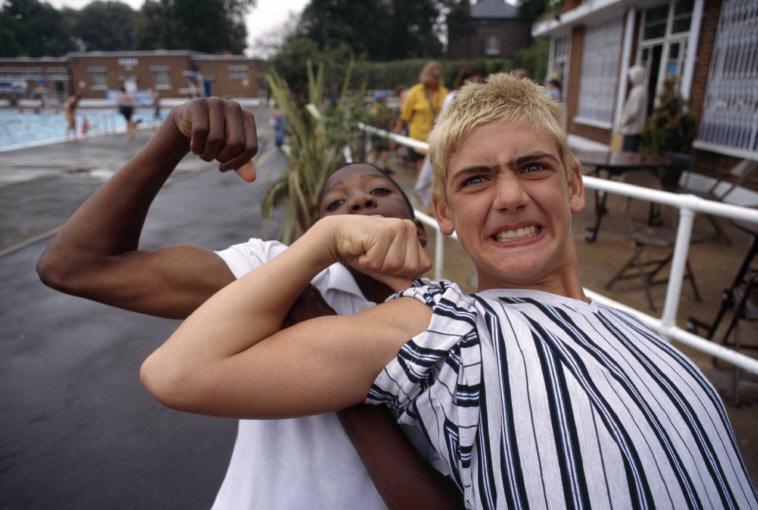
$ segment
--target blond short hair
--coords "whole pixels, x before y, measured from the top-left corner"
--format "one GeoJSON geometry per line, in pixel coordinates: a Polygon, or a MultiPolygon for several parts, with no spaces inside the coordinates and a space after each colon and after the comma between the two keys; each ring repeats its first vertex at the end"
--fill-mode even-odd
{"type": "Polygon", "coordinates": [[[425,85],[427,85],[436,78],[442,79],[442,73],[443,69],[441,63],[437,61],[430,61],[425,64],[420,72],[419,77],[419,82],[425,85]]]}
{"type": "Polygon", "coordinates": [[[543,87],[529,80],[505,73],[492,74],[484,83],[470,83],[461,88],[458,95],[447,111],[440,115],[429,137],[429,154],[433,171],[433,195],[439,199],[445,200],[445,190],[448,162],[469,134],[480,126],[501,120],[520,122],[537,129],[545,129],[554,139],[558,147],[562,163],[568,179],[571,180],[573,174],[571,170],[578,165],[575,155],[568,145],[566,132],[563,126],[560,106],[549,97],[543,87]]]}

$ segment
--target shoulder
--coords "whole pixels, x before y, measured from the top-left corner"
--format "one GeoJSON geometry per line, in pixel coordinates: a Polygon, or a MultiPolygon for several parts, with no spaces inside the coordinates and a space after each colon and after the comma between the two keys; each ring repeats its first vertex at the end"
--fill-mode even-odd
{"type": "Polygon", "coordinates": [[[412,298],[425,304],[434,311],[441,306],[451,307],[452,306],[458,309],[473,311],[475,302],[473,296],[466,294],[456,283],[445,280],[434,280],[422,278],[417,280],[407,289],[392,296],[390,299],[395,299],[401,297],[405,297],[412,298]]]}
{"type": "Polygon", "coordinates": [[[406,100],[410,100],[412,98],[416,99],[415,98],[421,94],[422,94],[424,89],[424,85],[419,83],[413,86],[409,89],[407,94],[406,96],[406,100]]]}

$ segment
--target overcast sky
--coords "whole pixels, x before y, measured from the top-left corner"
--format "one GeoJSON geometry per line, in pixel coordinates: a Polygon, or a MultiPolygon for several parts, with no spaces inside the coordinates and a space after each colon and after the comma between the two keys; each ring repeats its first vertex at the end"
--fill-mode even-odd
{"type": "MultiPolygon", "coordinates": [[[[308,0],[257,0],[257,7],[250,12],[247,17],[248,47],[247,53],[251,53],[261,57],[261,51],[258,38],[264,37],[268,33],[281,27],[300,13],[308,2],[308,0]]],[[[48,0],[54,7],[59,8],[66,6],[79,9],[92,0],[48,0]]],[[[128,4],[136,10],[140,8],[144,0],[119,0],[128,4]]]]}

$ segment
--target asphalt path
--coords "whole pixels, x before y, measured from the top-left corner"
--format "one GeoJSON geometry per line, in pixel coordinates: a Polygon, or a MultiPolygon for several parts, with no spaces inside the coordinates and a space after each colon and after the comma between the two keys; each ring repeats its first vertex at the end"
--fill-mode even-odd
{"type": "MultiPolygon", "coordinates": [[[[27,167],[34,174],[0,183],[0,249],[0,435],[0,509],[168,509],[209,508],[225,472],[236,432],[236,421],[190,415],[163,408],[146,393],[137,377],[142,360],[178,326],[178,322],[133,313],[55,292],[40,283],[33,268],[49,239],[48,230],[65,220],[75,206],[136,150],[146,135],[142,134],[137,142],[124,142],[122,137],[19,151],[1,156],[0,168],[6,175],[27,167]],[[97,161],[100,173],[87,170],[71,172],[71,153],[78,152],[83,160],[97,161]]],[[[267,184],[284,168],[285,158],[273,148],[259,169],[259,183],[245,184],[234,174],[220,175],[213,166],[191,158],[160,193],[148,216],[141,245],[147,248],[178,243],[189,243],[217,250],[253,236],[276,236],[277,221],[260,219],[259,203],[267,184]]]]}

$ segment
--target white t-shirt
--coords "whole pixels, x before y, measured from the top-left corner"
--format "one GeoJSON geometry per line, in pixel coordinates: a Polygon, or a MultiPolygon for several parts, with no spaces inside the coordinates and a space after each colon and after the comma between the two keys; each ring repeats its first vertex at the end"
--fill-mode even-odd
{"type": "MultiPolygon", "coordinates": [[[[240,420],[235,445],[227,472],[212,509],[385,509],[385,505],[342,427],[335,413],[327,413],[303,418],[279,420],[240,420]]],[[[354,314],[374,304],[365,298],[349,272],[341,265],[335,264],[318,274],[312,281],[329,305],[339,314],[354,314]]],[[[217,253],[228,265],[234,276],[238,278],[281,253],[287,247],[280,242],[251,239],[247,242],[235,245],[217,253]]],[[[404,431],[422,454],[439,469],[443,464],[424,441],[416,428],[404,431]]]]}

